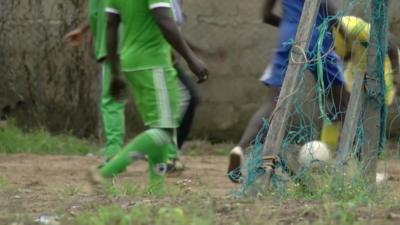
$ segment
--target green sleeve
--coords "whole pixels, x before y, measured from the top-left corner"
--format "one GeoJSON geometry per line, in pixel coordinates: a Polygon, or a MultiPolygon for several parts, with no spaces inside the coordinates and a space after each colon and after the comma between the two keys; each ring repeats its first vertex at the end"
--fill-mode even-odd
{"type": "Polygon", "coordinates": [[[107,0],[106,5],[106,12],[110,13],[114,13],[119,14],[120,9],[121,9],[120,5],[120,1],[118,0],[107,0]]]}
{"type": "Polygon", "coordinates": [[[152,9],[160,7],[164,7],[171,8],[172,6],[171,0],[148,0],[149,9],[152,9]]]}

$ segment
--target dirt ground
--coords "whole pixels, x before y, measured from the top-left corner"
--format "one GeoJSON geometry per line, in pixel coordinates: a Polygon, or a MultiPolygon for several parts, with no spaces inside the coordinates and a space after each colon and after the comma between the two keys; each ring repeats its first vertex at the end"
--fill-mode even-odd
{"type": "MultiPolygon", "coordinates": [[[[0,189],[0,225],[2,216],[9,215],[27,214],[34,218],[44,215],[51,215],[60,210],[65,210],[70,211],[72,207],[80,206],[103,201],[93,191],[87,179],[87,171],[92,168],[101,163],[101,159],[97,157],[89,156],[84,157],[80,156],[43,156],[28,154],[18,154],[16,155],[0,155],[0,175],[7,183],[12,188],[0,189]],[[61,195],[70,194],[64,192],[72,192],[70,198],[60,206],[61,195]]],[[[216,156],[198,157],[185,157],[184,160],[187,168],[183,173],[178,176],[168,177],[167,184],[175,184],[181,182],[189,181],[193,189],[207,185],[210,194],[214,196],[225,196],[235,186],[229,182],[225,176],[225,166],[227,162],[226,157],[216,156]]],[[[121,176],[120,181],[127,181],[140,185],[147,183],[146,178],[147,162],[139,162],[128,168],[128,171],[121,176]]]]}
{"type": "MultiPolygon", "coordinates": [[[[94,204],[102,205],[111,200],[102,198],[90,191],[90,186],[86,179],[87,170],[97,165],[101,162],[100,158],[92,156],[43,156],[27,154],[18,154],[14,155],[0,155],[0,176],[9,188],[0,188],[0,224],[5,224],[11,216],[28,215],[35,219],[42,215],[50,215],[61,212],[74,215],[94,204]]],[[[228,181],[226,175],[227,156],[186,156],[184,160],[187,168],[179,177],[168,177],[167,184],[175,184],[189,179],[193,189],[206,186],[209,193],[216,199],[224,199],[236,186],[228,181]]],[[[393,188],[392,198],[400,198],[400,162],[393,160],[380,164],[380,170],[388,170],[388,185],[393,188]]],[[[128,169],[121,179],[131,182],[141,184],[146,182],[145,172],[147,167],[145,162],[139,162],[128,169]]],[[[386,211],[374,219],[386,219],[392,215],[391,221],[395,224],[400,224],[400,218],[394,217],[400,212],[400,208],[386,211]]],[[[292,206],[284,206],[278,203],[270,207],[277,207],[283,210],[282,214],[283,218],[289,212],[294,211],[303,206],[303,202],[294,202],[292,206]]],[[[228,213],[224,216],[229,216],[229,211],[221,213],[228,213]]],[[[285,224],[285,218],[281,221],[285,224]]]]}

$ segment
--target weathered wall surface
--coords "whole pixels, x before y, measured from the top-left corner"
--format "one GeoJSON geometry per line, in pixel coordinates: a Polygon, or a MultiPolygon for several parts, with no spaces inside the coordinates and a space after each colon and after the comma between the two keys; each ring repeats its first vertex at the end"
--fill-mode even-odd
{"type": "Polygon", "coordinates": [[[9,113],[16,118],[18,123],[27,127],[38,126],[44,126],[55,132],[70,130],[81,137],[95,132],[97,124],[97,108],[95,100],[98,92],[95,66],[87,47],[77,50],[66,49],[62,40],[63,35],[83,13],[80,0],[61,1],[45,0],[5,0],[0,5],[0,82],[0,108],[3,114],[9,113]]]}
{"type": "Polygon", "coordinates": [[[206,60],[210,68],[210,80],[199,88],[203,94],[203,103],[197,116],[195,133],[204,137],[223,138],[228,136],[237,137],[247,122],[248,118],[255,110],[258,104],[266,94],[265,89],[257,80],[264,69],[271,56],[271,52],[274,46],[278,31],[261,23],[260,17],[262,1],[256,0],[243,1],[239,0],[221,1],[204,1],[188,0],[184,2],[187,18],[187,23],[185,29],[185,33],[188,39],[202,47],[214,51],[221,49],[227,52],[225,61],[206,60]]]}
{"type": "MultiPolygon", "coordinates": [[[[27,127],[44,126],[55,132],[70,131],[79,136],[98,136],[100,128],[98,107],[99,83],[99,67],[93,60],[89,39],[85,47],[78,49],[72,49],[65,46],[62,40],[64,34],[84,19],[83,0],[4,0],[0,5],[0,104],[1,116],[8,115],[16,118],[18,123],[27,127]]],[[[202,55],[210,69],[210,80],[199,87],[203,100],[197,114],[192,135],[198,138],[208,138],[214,140],[230,140],[237,139],[246,124],[249,117],[266,94],[266,89],[257,81],[272,55],[278,30],[262,24],[260,18],[261,0],[185,0],[184,6],[187,17],[187,23],[184,31],[189,40],[199,46],[210,51],[221,51],[226,53],[222,59],[206,55],[202,55]]],[[[144,128],[132,104],[127,107],[127,126],[130,134],[144,128]]],[[[397,31],[399,25],[397,21],[392,28],[397,31]]]]}

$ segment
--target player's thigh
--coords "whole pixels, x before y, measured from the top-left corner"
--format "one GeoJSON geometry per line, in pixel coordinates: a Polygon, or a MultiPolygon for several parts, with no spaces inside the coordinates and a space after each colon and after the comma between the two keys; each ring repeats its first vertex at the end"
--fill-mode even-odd
{"type": "Polygon", "coordinates": [[[137,71],[126,73],[126,78],[131,85],[137,107],[146,125],[151,127],[168,128],[173,128],[177,127],[181,119],[186,100],[184,99],[186,98],[182,87],[177,77],[176,71],[172,68],[156,68],[154,69],[137,71]]]}
{"type": "Polygon", "coordinates": [[[177,71],[173,68],[164,69],[164,70],[166,81],[166,85],[168,90],[170,103],[172,111],[172,112],[176,118],[176,120],[180,120],[187,105],[190,98],[190,91],[187,86],[185,86],[179,78],[177,74],[177,71]]]}

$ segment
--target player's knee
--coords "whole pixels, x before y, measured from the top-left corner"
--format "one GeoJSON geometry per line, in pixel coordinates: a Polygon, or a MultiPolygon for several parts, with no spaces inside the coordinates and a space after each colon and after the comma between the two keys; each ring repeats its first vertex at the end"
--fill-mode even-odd
{"type": "Polygon", "coordinates": [[[159,145],[163,145],[167,144],[171,142],[172,135],[173,133],[173,129],[156,128],[152,128],[150,129],[145,131],[145,133],[149,135],[153,140],[155,142],[159,145]]]}

